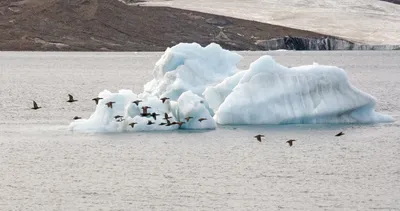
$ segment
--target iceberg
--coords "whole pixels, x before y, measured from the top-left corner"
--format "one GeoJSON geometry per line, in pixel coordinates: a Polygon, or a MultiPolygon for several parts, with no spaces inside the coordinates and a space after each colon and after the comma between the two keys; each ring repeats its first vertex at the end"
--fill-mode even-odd
{"type": "Polygon", "coordinates": [[[372,96],[351,85],[345,71],[337,67],[315,64],[288,68],[278,63],[270,56],[263,56],[252,63],[248,70],[238,70],[237,65],[242,58],[239,54],[222,49],[218,44],[211,44],[203,48],[198,44],[181,43],[171,48],[168,48],[156,64],[153,71],[153,80],[144,85],[144,91],[138,95],[129,90],[121,90],[117,93],[111,93],[107,89],[98,94],[100,99],[93,114],[87,119],[76,120],[69,125],[69,130],[85,132],[124,132],[162,130],[193,129],[215,129],[218,124],[305,124],[328,123],[365,123],[388,122],[393,121],[392,117],[375,112],[376,99],[372,96]],[[166,97],[165,101],[159,100],[166,97]],[[138,100],[141,102],[132,103],[138,100]]]}
{"type": "Polygon", "coordinates": [[[374,109],[377,100],[370,95],[359,90],[351,85],[344,70],[337,67],[320,65],[316,63],[312,65],[289,68],[276,63],[271,56],[263,56],[250,65],[250,69],[232,76],[216,86],[208,88],[205,92],[206,100],[216,102],[211,106],[215,111],[214,118],[218,124],[304,124],[327,123],[362,123],[385,122],[394,121],[391,117],[377,113],[374,109]],[[221,102],[220,106],[216,105],[221,102]]]}

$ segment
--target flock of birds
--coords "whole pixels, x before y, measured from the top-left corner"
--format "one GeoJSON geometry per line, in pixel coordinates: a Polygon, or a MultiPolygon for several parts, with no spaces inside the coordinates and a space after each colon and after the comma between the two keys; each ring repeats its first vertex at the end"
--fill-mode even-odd
{"type": "MultiPolygon", "coordinates": [[[[262,137],[263,137],[265,136],[260,134],[253,137],[257,139],[257,141],[262,142],[262,137]]],[[[290,147],[291,147],[296,140],[295,139],[291,139],[285,142],[288,143],[290,147]]],[[[340,132],[334,136],[338,137],[344,135],[344,134],[343,132],[340,132]]]]}
{"type": "MultiPolygon", "coordinates": [[[[194,118],[189,116],[184,118],[187,121],[185,122],[180,121],[176,122],[171,122],[169,119],[173,118],[167,115],[169,114],[165,113],[163,119],[167,122],[163,122],[158,125],[170,126],[175,125],[179,125],[179,129],[185,123],[190,121],[190,120],[194,118]]],[[[148,110],[152,107],[146,106],[142,106],[142,113],[139,114],[143,117],[153,117],[154,120],[157,120],[157,116],[161,115],[154,112],[149,114],[148,110]]],[[[69,98],[66,102],[72,103],[78,101],[70,94],[68,94],[69,98]]],[[[120,122],[125,121],[121,115],[120,115],[113,116],[117,122],[120,122]]],[[[114,101],[110,101],[104,104],[106,106],[111,109],[113,108],[114,101]]],[[[31,109],[37,110],[43,107],[39,107],[37,103],[33,100],[33,106],[31,109]]],[[[102,98],[98,97],[91,99],[96,102],[96,106],[102,98]]],[[[159,100],[161,100],[163,104],[164,103],[171,98],[164,97],[159,100]]],[[[136,100],[131,103],[135,103],[138,107],[141,102],[144,102],[141,100],[136,100]]],[[[130,125],[133,129],[136,124],[139,124],[136,122],[132,122],[127,125],[130,125]]],[[[201,122],[207,120],[207,118],[199,118],[198,121],[201,122]]],[[[156,124],[150,120],[148,120],[147,125],[148,125],[156,124]]],[[[81,119],[81,117],[77,116],[76,116],[72,119],[76,120],[81,119]]]]}
{"type": "MultiPolygon", "coordinates": [[[[176,122],[172,122],[169,120],[173,117],[170,117],[166,112],[163,119],[167,122],[163,122],[158,125],[162,125],[169,126],[175,125],[179,125],[179,129],[185,122],[180,121],[176,122]]],[[[153,117],[154,120],[156,120],[158,115],[159,116],[161,115],[154,112],[152,113],[148,113],[149,106],[142,106],[142,113],[139,114],[143,117],[153,117]]],[[[66,102],[72,103],[78,101],[70,94],[68,94],[69,98],[66,102]]],[[[113,117],[115,118],[117,122],[120,122],[124,121],[123,116],[119,115],[117,115],[113,117]]],[[[36,110],[41,108],[43,108],[38,106],[36,102],[33,99],[33,105],[32,109],[36,110]]],[[[112,109],[115,102],[111,101],[104,104],[108,107],[112,109]]],[[[257,139],[257,141],[262,142],[262,137],[264,137],[265,136],[260,134],[253,137],[257,139]]],[[[290,148],[296,140],[295,139],[291,139],[285,142],[289,144],[290,148]]],[[[102,98],[98,97],[91,99],[96,102],[96,106],[102,98]]],[[[136,100],[131,103],[135,103],[138,107],[142,100],[136,100]]],[[[133,128],[138,123],[136,122],[132,122],[128,124],[133,128]]],[[[159,99],[164,103],[168,100],[170,99],[166,97],[159,99]]],[[[183,118],[188,122],[194,118],[189,116],[190,117],[183,118]]],[[[201,122],[207,120],[207,118],[199,118],[198,121],[201,122]]],[[[335,135],[337,137],[344,135],[343,131],[335,135]]],[[[150,120],[148,120],[147,125],[148,125],[156,124],[150,120]]],[[[75,115],[74,120],[81,119],[81,117],[75,115]]]]}

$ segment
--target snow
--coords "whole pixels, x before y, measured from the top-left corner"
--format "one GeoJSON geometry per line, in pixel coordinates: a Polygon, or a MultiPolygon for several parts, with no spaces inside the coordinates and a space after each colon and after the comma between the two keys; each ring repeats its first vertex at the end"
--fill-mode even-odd
{"type": "Polygon", "coordinates": [[[76,120],[70,124],[69,129],[74,131],[91,132],[119,132],[184,129],[215,129],[217,124],[258,124],[321,123],[370,123],[394,121],[391,117],[374,112],[376,102],[375,98],[359,90],[351,85],[344,70],[333,66],[325,66],[315,63],[311,65],[288,68],[277,63],[269,56],[263,56],[251,64],[249,70],[238,70],[237,65],[242,57],[236,53],[225,50],[216,44],[211,44],[203,48],[197,44],[182,43],[167,49],[155,66],[153,73],[154,79],[144,86],[144,92],[137,95],[130,90],[120,90],[117,94],[106,90],[98,94],[101,99],[89,119],[76,120]],[[145,106],[148,106],[147,115],[143,115],[145,106]],[[140,100],[139,106],[132,102],[140,100]],[[108,102],[113,102],[112,107],[107,106],[108,102]],[[166,122],[165,115],[170,117],[166,122]],[[115,118],[118,114],[122,118],[115,118]],[[158,114],[155,117],[149,114],[158,114]],[[164,102],[160,99],[167,98],[164,102]],[[131,123],[136,123],[132,128],[131,123]]]}
{"type": "Polygon", "coordinates": [[[349,40],[366,44],[390,45],[398,45],[400,41],[399,33],[400,29],[400,5],[390,3],[378,0],[320,0],[316,1],[302,0],[233,0],[229,1],[225,0],[206,0],[198,1],[176,0],[169,1],[157,0],[149,0],[143,5],[154,6],[166,6],[238,18],[279,25],[293,28],[307,30],[329,35],[341,37],[349,40]]]}

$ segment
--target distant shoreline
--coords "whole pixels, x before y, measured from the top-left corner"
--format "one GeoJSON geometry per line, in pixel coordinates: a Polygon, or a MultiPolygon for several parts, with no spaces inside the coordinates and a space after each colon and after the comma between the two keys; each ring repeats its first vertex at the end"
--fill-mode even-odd
{"type": "Polygon", "coordinates": [[[224,48],[229,50],[248,51],[285,49],[296,50],[336,50],[336,41],[347,43],[346,48],[352,47],[353,43],[339,38],[313,32],[258,22],[233,18],[186,10],[164,7],[129,6],[116,0],[108,0],[104,1],[90,0],[84,2],[76,0],[70,0],[70,3],[43,0],[38,3],[31,1],[27,4],[16,4],[11,0],[5,0],[0,6],[0,51],[100,51],[123,52],[128,51],[145,52],[163,51],[167,48],[182,42],[196,42],[204,46],[212,42],[220,44],[224,48]]]}

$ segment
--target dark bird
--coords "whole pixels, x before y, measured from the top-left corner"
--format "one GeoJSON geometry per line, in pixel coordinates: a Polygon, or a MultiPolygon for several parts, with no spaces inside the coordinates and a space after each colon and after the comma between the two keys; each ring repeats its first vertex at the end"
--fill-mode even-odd
{"type": "Polygon", "coordinates": [[[163,123],[165,122],[158,124],[160,125],[167,125],[167,123],[163,123]]]}
{"type": "Polygon", "coordinates": [[[71,102],[75,102],[78,100],[75,100],[71,94],[68,94],[69,98],[69,100],[67,102],[73,103],[71,102]]]}
{"type": "Polygon", "coordinates": [[[117,118],[116,122],[121,122],[125,120],[122,118],[118,119],[117,118]]]}
{"type": "Polygon", "coordinates": [[[205,120],[207,120],[207,118],[201,118],[197,120],[200,122],[201,122],[205,120]]]}
{"type": "Polygon", "coordinates": [[[265,136],[263,135],[259,135],[261,134],[254,136],[254,138],[255,138],[260,142],[263,140],[261,138],[265,136]]]}
{"type": "Polygon", "coordinates": [[[147,110],[152,107],[147,106],[143,106],[142,108],[144,116],[145,115],[147,115],[148,114],[147,110]]]}
{"type": "Polygon", "coordinates": [[[94,102],[95,100],[96,106],[101,98],[102,99],[104,98],[97,97],[92,99],[94,102]]]}
{"type": "Polygon", "coordinates": [[[113,104],[116,102],[108,102],[104,105],[107,105],[107,107],[112,108],[113,108],[113,104]]]}
{"type": "Polygon", "coordinates": [[[160,99],[162,102],[162,103],[166,103],[164,102],[167,100],[171,98],[164,97],[160,99]]]}
{"type": "Polygon", "coordinates": [[[168,119],[166,120],[167,122],[166,126],[171,126],[172,125],[170,121],[168,119]]]}
{"type": "Polygon", "coordinates": [[[186,123],[184,122],[177,122],[175,123],[179,125],[179,127],[180,129],[182,125],[186,123]]]}
{"type": "Polygon", "coordinates": [[[135,122],[133,122],[129,124],[133,129],[136,123],[137,124],[136,122],[135,122]]]}
{"type": "Polygon", "coordinates": [[[76,116],[72,119],[77,120],[82,118],[78,116],[76,116]]]}
{"type": "Polygon", "coordinates": [[[334,136],[338,137],[344,135],[344,133],[342,132],[339,133],[334,136]]]}
{"type": "Polygon", "coordinates": [[[118,115],[114,116],[115,119],[122,118],[124,116],[118,115]]]}
{"type": "Polygon", "coordinates": [[[36,110],[41,108],[40,106],[39,108],[37,104],[34,100],[33,102],[33,106],[34,107],[30,108],[36,110]]]}
{"type": "Polygon", "coordinates": [[[150,125],[155,124],[153,122],[149,120],[147,124],[148,125],[150,125]]]}
{"type": "Polygon", "coordinates": [[[297,141],[295,140],[291,139],[286,142],[287,143],[288,143],[290,147],[292,146],[294,141],[297,141]]]}
{"type": "Polygon", "coordinates": [[[188,122],[190,122],[188,121],[194,117],[187,117],[184,119],[188,122]]]}
{"type": "Polygon", "coordinates": [[[156,116],[157,116],[161,115],[154,112],[150,115],[155,119],[153,120],[156,120],[156,116]]]}
{"type": "Polygon", "coordinates": [[[139,103],[143,101],[141,100],[136,100],[131,103],[135,103],[138,107],[139,105],[139,103]]]}
{"type": "Polygon", "coordinates": [[[164,117],[163,119],[167,120],[173,117],[169,117],[167,113],[166,114],[165,112],[164,117]]]}

